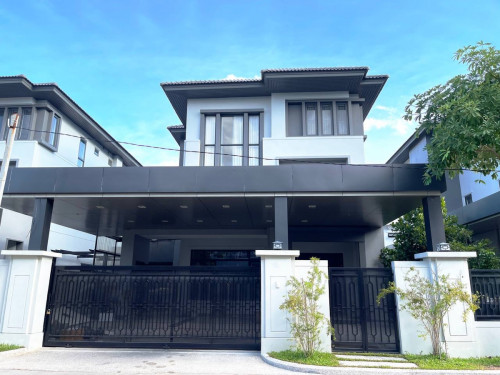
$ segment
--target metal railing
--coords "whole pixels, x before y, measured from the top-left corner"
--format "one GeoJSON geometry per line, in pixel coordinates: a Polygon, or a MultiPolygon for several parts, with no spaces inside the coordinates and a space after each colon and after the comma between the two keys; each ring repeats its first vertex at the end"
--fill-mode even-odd
{"type": "Polygon", "coordinates": [[[471,288],[473,293],[477,292],[480,296],[479,303],[480,308],[475,312],[475,320],[500,320],[500,270],[487,270],[471,269],[470,274],[471,288]]]}

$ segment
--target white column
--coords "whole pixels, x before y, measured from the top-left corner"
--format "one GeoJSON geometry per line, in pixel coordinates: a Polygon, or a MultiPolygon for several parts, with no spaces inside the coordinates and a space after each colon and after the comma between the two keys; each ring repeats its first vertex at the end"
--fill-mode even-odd
{"type": "Polygon", "coordinates": [[[0,311],[3,316],[3,320],[0,329],[0,342],[18,345],[28,348],[42,347],[43,338],[43,327],[52,261],[53,258],[61,257],[61,254],[54,253],[47,251],[28,250],[24,251],[14,250],[4,250],[0,253],[11,258],[9,274],[7,281],[7,290],[4,311],[0,311]]]}
{"type": "MultiPolygon", "coordinates": [[[[287,313],[279,308],[284,301],[287,293],[286,283],[292,275],[299,279],[306,279],[312,267],[311,262],[306,260],[300,261],[295,260],[301,253],[297,250],[257,250],[255,254],[261,258],[261,353],[265,354],[272,351],[280,351],[290,349],[295,346],[295,342],[290,332],[290,327],[287,313]]],[[[320,310],[326,317],[330,316],[328,280],[324,279],[325,287],[325,292],[318,301],[320,310]]],[[[331,352],[331,338],[325,326],[320,337],[321,342],[320,351],[331,352]]],[[[328,261],[319,261],[319,269],[328,275],[328,261]]]]}
{"type": "Polygon", "coordinates": [[[256,250],[256,256],[261,257],[261,353],[265,354],[272,351],[280,351],[289,349],[293,347],[294,343],[290,332],[290,328],[285,311],[279,309],[279,306],[284,302],[286,293],[286,283],[291,276],[295,274],[295,258],[299,256],[300,252],[296,250],[256,250]]]}
{"type": "MultiPolygon", "coordinates": [[[[459,280],[464,284],[467,291],[471,292],[468,264],[466,259],[477,256],[475,252],[426,252],[415,255],[415,259],[419,259],[423,261],[405,262],[391,262],[396,286],[405,290],[407,286],[403,278],[412,266],[423,276],[431,280],[440,275],[449,275],[450,281],[459,280]]],[[[444,318],[445,325],[443,334],[448,348],[448,354],[452,357],[472,357],[478,355],[477,350],[474,317],[472,313],[468,313],[466,322],[463,321],[464,305],[458,302],[444,318]]],[[[397,298],[399,331],[400,335],[400,348],[402,353],[419,354],[433,353],[430,338],[425,340],[418,336],[425,331],[420,321],[414,319],[405,311],[401,311],[400,304],[405,302],[397,298]]]]}

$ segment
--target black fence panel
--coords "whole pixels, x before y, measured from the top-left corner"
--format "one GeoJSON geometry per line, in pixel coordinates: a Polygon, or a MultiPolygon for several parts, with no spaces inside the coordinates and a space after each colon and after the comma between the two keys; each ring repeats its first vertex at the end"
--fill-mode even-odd
{"type": "Polygon", "coordinates": [[[260,268],[184,267],[140,267],[55,267],[49,296],[44,346],[117,347],[209,348],[260,349],[260,268]]]}
{"type": "Polygon", "coordinates": [[[500,270],[487,270],[471,269],[470,272],[471,288],[473,293],[477,292],[480,296],[479,303],[479,308],[475,313],[475,320],[500,320],[500,270]]]}
{"type": "Polygon", "coordinates": [[[382,300],[379,306],[375,300],[380,290],[387,286],[388,282],[393,280],[392,271],[388,269],[352,268],[329,268],[330,318],[335,331],[335,339],[332,343],[334,350],[349,351],[366,351],[399,352],[399,344],[397,314],[394,295],[389,295],[382,300]]]}

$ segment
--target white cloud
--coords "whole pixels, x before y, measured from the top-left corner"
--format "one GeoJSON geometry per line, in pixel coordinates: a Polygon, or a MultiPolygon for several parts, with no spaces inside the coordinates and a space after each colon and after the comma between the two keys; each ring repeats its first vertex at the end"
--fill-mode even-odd
{"type": "Polygon", "coordinates": [[[368,117],[364,122],[364,127],[366,132],[373,130],[377,130],[385,128],[389,128],[394,130],[396,134],[404,135],[408,134],[416,128],[416,124],[412,122],[405,120],[401,118],[391,116],[383,119],[379,119],[368,117]]]}
{"type": "Polygon", "coordinates": [[[255,75],[255,76],[251,78],[247,77],[243,77],[237,76],[233,74],[229,74],[222,80],[239,80],[256,79],[260,79],[260,77],[259,75],[255,75]]]}
{"type": "Polygon", "coordinates": [[[390,113],[395,114],[397,112],[397,108],[392,107],[388,107],[380,105],[375,106],[376,109],[390,113]]]}

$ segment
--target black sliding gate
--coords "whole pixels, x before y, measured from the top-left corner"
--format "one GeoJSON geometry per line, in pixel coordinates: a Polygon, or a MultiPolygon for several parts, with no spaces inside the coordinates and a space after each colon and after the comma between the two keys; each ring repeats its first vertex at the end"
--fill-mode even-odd
{"type": "Polygon", "coordinates": [[[380,290],[387,286],[388,282],[393,280],[392,271],[388,269],[362,268],[329,268],[330,314],[332,323],[335,329],[336,340],[332,342],[334,350],[349,351],[365,351],[398,352],[399,348],[398,330],[395,301],[393,294],[382,299],[381,304],[377,305],[376,298],[380,290]]]}
{"type": "Polygon", "coordinates": [[[44,342],[45,346],[113,347],[207,348],[260,349],[260,268],[173,267],[54,267],[48,301],[44,342]]]}

